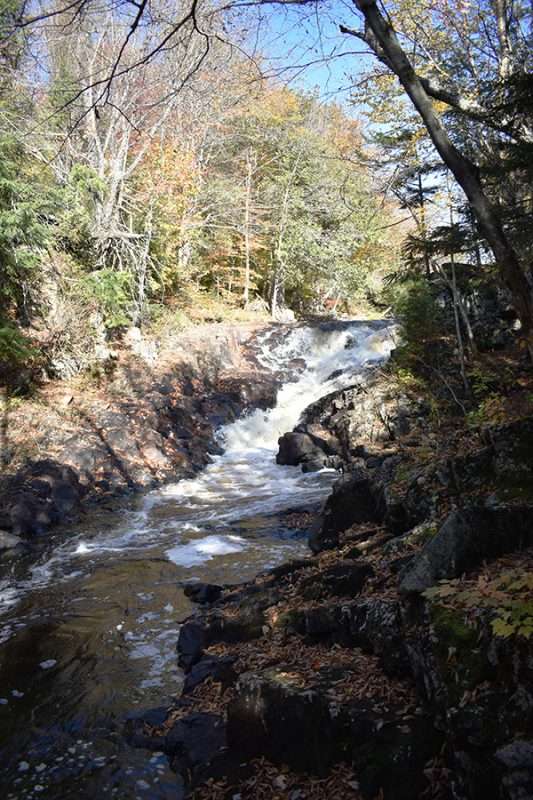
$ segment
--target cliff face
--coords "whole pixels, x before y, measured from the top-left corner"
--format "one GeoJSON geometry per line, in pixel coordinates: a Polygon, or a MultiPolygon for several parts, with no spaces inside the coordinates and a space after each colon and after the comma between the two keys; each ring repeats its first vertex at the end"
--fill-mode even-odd
{"type": "Polygon", "coordinates": [[[388,374],[375,373],[367,384],[329,396],[306,411],[288,448],[286,435],[280,441],[280,457],[313,466],[334,456],[344,471],[311,531],[313,557],[278,567],[249,584],[229,588],[198,586],[189,592],[205,606],[182,626],[178,646],[179,661],[186,675],[181,699],[157,718],[132,720],[127,730],[133,744],[165,751],[186,785],[185,794],[198,798],[376,798],[399,800],[426,798],[525,800],[533,796],[533,652],[532,648],[533,526],[531,420],[525,416],[471,435],[436,428],[423,399],[403,394],[388,374]]]}
{"type": "MultiPolygon", "coordinates": [[[[164,348],[143,347],[137,337],[132,348],[121,352],[98,379],[79,378],[43,386],[33,398],[5,405],[2,424],[3,475],[0,481],[0,529],[20,537],[45,532],[51,525],[74,518],[88,502],[118,497],[129,492],[149,489],[166,481],[189,476],[207,464],[210,452],[216,452],[215,430],[223,423],[233,420],[248,407],[268,407],[276,401],[277,377],[260,368],[255,355],[257,326],[201,325],[167,342],[164,348]]],[[[4,543],[14,541],[6,535],[4,543]]]]}

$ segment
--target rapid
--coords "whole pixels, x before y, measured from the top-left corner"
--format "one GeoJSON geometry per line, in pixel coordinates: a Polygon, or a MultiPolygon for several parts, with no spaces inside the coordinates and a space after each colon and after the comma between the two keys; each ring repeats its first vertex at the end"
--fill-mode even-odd
{"type": "Polygon", "coordinates": [[[170,772],[164,754],[132,750],[125,744],[121,732],[125,716],[136,709],[165,704],[179,693],[181,679],[174,652],[180,623],[193,609],[183,592],[183,583],[197,579],[214,583],[237,583],[281,562],[307,553],[305,532],[292,529],[287,512],[315,510],[324,501],[336,476],[332,470],[303,474],[299,467],[276,465],[277,439],[296,425],[304,409],[322,396],[355,383],[369,365],[385,359],[394,345],[392,325],[382,322],[347,322],[288,327],[282,336],[271,331],[260,336],[260,357],[263,367],[286,374],[297,358],[300,371],[280,387],[274,409],[254,411],[218,431],[222,454],[214,456],[206,469],[192,479],[165,486],[116,509],[98,509],[79,524],[56,530],[18,559],[0,561],[0,785],[4,798],[175,798],[177,778],[170,772]]]}

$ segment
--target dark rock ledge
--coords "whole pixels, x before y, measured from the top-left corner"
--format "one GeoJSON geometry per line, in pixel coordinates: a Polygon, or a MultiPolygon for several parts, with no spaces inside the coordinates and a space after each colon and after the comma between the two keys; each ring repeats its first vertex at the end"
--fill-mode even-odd
{"type": "Polygon", "coordinates": [[[29,401],[7,415],[4,426],[3,473],[0,477],[0,551],[15,548],[34,536],[45,533],[54,525],[74,520],[94,502],[110,501],[192,475],[209,463],[210,455],[221,451],[214,434],[222,424],[232,421],[249,408],[274,406],[280,377],[259,368],[256,360],[254,329],[214,325],[196,329],[179,340],[174,351],[161,357],[160,363],[150,366],[132,357],[124,358],[103,387],[69,393],[61,384],[50,387],[36,403],[29,401]]]}
{"type": "MultiPolygon", "coordinates": [[[[129,721],[127,731],[132,744],[165,751],[180,778],[183,797],[303,800],[307,797],[400,800],[431,798],[462,800],[524,800],[533,797],[533,645],[526,636],[496,636],[493,629],[495,609],[482,601],[463,606],[455,594],[472,593],[490,575],[519,572],[533,580],[533,450],[523,444],[532,440],[533,420],[526,419],[493,429],[467,452],[446,447],[432,434],[423,403],[403,397],[380,375],[365,390],[358,386],[329,397],[307,411],[297,433],[307,436],[301,425],[324,425],[322,459],[330,459],[335,448],[344,470],[310,539],[314,556],[279,567],[236,588],[199,586],[190,590],[203,604],[201,610],[182,625],[177,650],[185,680],[181,697],[153,724],[141,715],[129,721]],[[447,580],[455,581],[443,596],[425,591],[447,580]],[[371,397],[363,414],[357,400],[363,391],[371,397]]],[[[313,427],[313,447],[320,438],[313,427]]]]}

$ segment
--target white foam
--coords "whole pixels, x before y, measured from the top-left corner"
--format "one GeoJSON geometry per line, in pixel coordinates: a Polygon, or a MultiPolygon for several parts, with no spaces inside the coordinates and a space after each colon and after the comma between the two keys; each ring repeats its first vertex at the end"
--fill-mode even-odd
{"type": "Polygon", "coordinates": [[[246,546],[246,540],[238,536],[224,536],[212,535],[190,543],[176,546],[166,551],[167,557],[174,563],[184,567],[191,567],[203,563],[204,561],[218,556],[232,554],[242,551],[246,546]]]}
{"type": "MultiPolygon", "coordinates": [[[[324,472],[303,475],[299,467],[277,465],[275,461],[279,436],[293,429],[307,406],[330,392],[352,385],[357,375],[370,363],[386,357],[394,345],[394,330],[391,325],[378,330],[371,324],[355,323],[338,330],[298,326],[283,337],[266,333],[261,338],[259,359],[265,367],[274,370],[285,369],[292,358],[301,357],[307,364],[297,381],[283,385],[278,393],[276,407],[266,411],[258,409],[221,429],[219,437],[225,453],[215,457],[203,472],[190,480],[184,480],[147,494],[139,510],[122,512],[111,526],[105,524],[95,532],[82,531],[55,549],[52,556],[35,565],[28,577],[17,582],[11,579],[0,587],[0,613],[15,605],[27,591],[70,580],[92,570],[100,557],[130,555],[135,551],[163,550],[170,561],[187,568],[201,564],[209,559],[242,551],[247,545],[246,540],[221,533],[211,534],[212,529],[222,530],[241,520],[261,515],[271,515],[288,508],[307,508],[327,495],[335,474],[324,472]],[[199,538],[187,542],[191,535],[199,538]]],[[[274,547],[272,541],[265,553],[265,563],[270,560],[274,547]]],[[[3,633],[4,639],[12,635],[10,630],[3,633]]]]}

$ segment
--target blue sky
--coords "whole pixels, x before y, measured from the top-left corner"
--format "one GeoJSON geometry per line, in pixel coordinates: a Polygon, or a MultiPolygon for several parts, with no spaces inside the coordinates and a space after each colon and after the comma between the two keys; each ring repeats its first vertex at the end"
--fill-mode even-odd
{"type": "Polygon", "coordinates": [[[270,59],[272,72],[296,87],[316,92],[325,100],[333,100],[346,105],[350,94],[350,86],[357,80],[357,76],[371,61],[371,56],[364,54],[366,47],[358,39],[339,33],[339,22],[355,28],[359,27],[359,22],[351,4],[340,0],[330,0],[330,2],[308,7],[271,5],[253,11],[254,19],[259,21],[257,43],[257,48],[270,59]]]}

